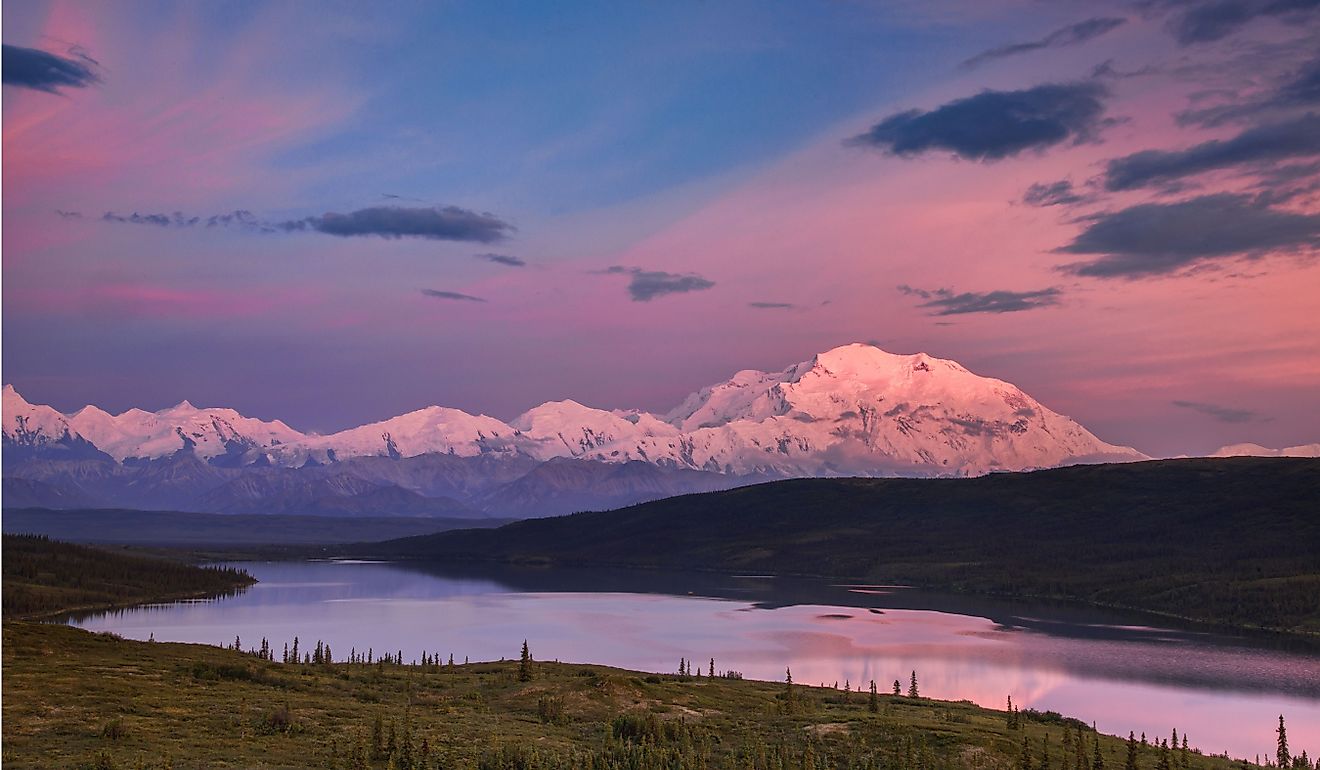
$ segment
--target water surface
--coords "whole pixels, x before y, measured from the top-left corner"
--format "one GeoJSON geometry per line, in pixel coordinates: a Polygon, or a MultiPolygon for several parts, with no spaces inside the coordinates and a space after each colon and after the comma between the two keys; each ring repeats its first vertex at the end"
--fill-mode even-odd
{"type": "Polygon", "coordinates": [[[223,599],[148,606],[73,620],[77,626],[138,639],[231,644],[237,634],[247,648],[267,637],[277,652],[296,635],[305,650],[324,640],[341,659],[352,649],[417,658],[424,652],[474,661],[516,657],[525,638],[537,658],[596,663],[655,672],[676,672],[680,658],[741,672],[749,678],[781,680],[789,666],[796,682],[865,689],[873,679],[882,693],[917,672],[921,694],[1001,708],[1010,694],[1015,704],[1081,717],[1108,733],[1165,737],[1175,728],[1202,751],[1249,757],[1273,755],[1278,715],[1287,717],[1292,751],[1320,752],[1320,655],[1151,621],[1142,616],[1040,603],[1001,601],[886,586],[848,585],[813,580],[639,571],[536,569],[483,565],[452,566],[350,562],[237,563],[261,581],[243,593],[223,599]]]}

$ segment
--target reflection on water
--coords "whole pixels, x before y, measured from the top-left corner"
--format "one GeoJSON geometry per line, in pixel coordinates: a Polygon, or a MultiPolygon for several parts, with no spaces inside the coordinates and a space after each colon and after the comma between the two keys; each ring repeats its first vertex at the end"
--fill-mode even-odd
{"type": "Polygon", "coordinates": [[[1163,736],[1176,728],[1204,751],[1250,757],[1272,755],[1278,714],[1287,716],[1293,750],[1320,750],[1320,654],[1159,624],[1133,615],[1082,608],[932,593],[894,586],[833,585],[825,581],[688,573],[375,563],[239,563],[262,582],[225,599],[155,605],[70,620],[78,626],[140,639],[230,644],[236,635],[253,647],[265,636],[277,650],[296,635],[305,643],[326,640],[342,658],[349,650],[403,651],[406,659],[427,652],[476,660],[516,656],[525,637],[538,658],[593,662],[648,671],[676,671],[681,657],[740,671],[750,678],[779,679],[790,665],[798,682],[865,689],[872,679],[883,693],[916,670],[922,694],[1000,708],[1010,694],[1016,704],[1079,716],[1109,733],[1163,736]]]}

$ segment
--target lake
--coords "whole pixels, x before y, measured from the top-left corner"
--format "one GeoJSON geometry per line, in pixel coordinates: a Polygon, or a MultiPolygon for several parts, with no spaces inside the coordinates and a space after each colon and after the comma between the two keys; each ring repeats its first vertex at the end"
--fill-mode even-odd
{"type": "Polygon", "coordinates": [[[1292,651],[1265,642],[1197,631],[1135,615],[1042,603],[1007,601],[927,592],[903,587],[850,585],[818,580],[617,570],[539,569],[489,565],[347,562],[253,562],[235,564],[261,580],[247,591],[222,599],[153,605],[70,620],[79,627],[144,640],[231,644],[237,634],[246,649],[268,638],[277,655],[295,635],[305,651],[323,639],[341,660],[353,649],[419,658],[424,651],[474,661],[517,657],[526,638],[536,659],[595,663],[654,672],[675,672],[682,657],[707,670],[713,657],[717,670],[738,670],[749,678],[781,681],[790,666],[795,682],[865,689],[873,678],[883,694],[899,679],[904,692],[915,669],[923,696],[968,700],[1001,710],[1009,694],[1019,707],[1052,710],[1094,722],[1102,732],[1167,737],[1175,728],[1205,753],[1227,752],[1236,757],[1273,756],[1278,716],[1286,716],[1292,753],[1320,754],[1320,652],[1292,651]]]}

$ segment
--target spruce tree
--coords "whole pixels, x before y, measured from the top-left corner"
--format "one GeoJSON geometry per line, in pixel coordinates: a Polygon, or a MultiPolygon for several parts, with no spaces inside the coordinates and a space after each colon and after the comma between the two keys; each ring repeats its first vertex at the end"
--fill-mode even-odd
{"type": "Polygon", "coordinates": [[[919,692],[917,678],[915,670],[912,670],[909,687],[907,695],[911,698],[919,698],[919,692]]]}
{"type": "Polygon", "coordinates": [[[1098,733],[1093,736],[1091,770],[1104,770],[1105,765],[1102,754],[1100,744],[1098,738],[1098,733]]]}
{"type": "Polygon", "coordinates": [[[893,683],[892,691],[892,695],[897,696],[901,695],[901,686],[900,681],[896,679],[893,683]]]}
{"type": "Polygon", "coordinates": [[[1290,766],[1291,762],[1284,719],[1281,714],[1279,720],[1276,756],[1276,762],[1279,768],[1286,768],[1290,766]]]}
{"type": "Polygon", "coordinates": [[[871,679],[870,682],[870,689],[868,705],[868,710],[872,713],[878,713],[879,707],[875,680],[871,679]]]}
{"type": "Polygon", "coordinates": [[[1022,743],[1022,747],[1017,766],[1017,770],[1033,770],[1029,740],[1025,735],[1022,743]]]}
{"type": "Polygon", "coordinates": [[[1170,760],[1169,749],[1167,741],[1161,741],[1160,746],[1160,755],[1156,766],[1158,770],[1172,770],[1170,760]]]}
{"type": "Polygon", "coordinates": [[[522,647],[518,675],[519,681],[524,682],[530,681],[532,677],[531,664],[532,660],[527,640],[525,639],[522,647]]]}
{"type": "Polygon", "coordinates": [[[1014,728],[1013,717],[1013,703],[1012,703],[1011,694],[1007,697],[1006,720],[1006,726],[1010,729],[1014,728]]]}
{"type": "Polygon", "coordinates": [[[1125,764],[1125,770],[1137,770],[1137,755],[1138,749],[1134,733],[1130,731],[1129,738],[1127,742],[1127,750],[1125,764]]]}
{"type": "Polygon", "coordinates": [[[709,663],[708,676],[713,679],[715,676],[715,661],[712,656],[709,663]]]}

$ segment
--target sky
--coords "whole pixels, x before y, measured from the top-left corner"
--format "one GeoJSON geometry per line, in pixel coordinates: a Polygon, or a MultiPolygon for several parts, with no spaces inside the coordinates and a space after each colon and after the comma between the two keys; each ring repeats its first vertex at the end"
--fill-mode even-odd
{"type": "Polygon", "coordinates": [[[1163,457],[1248,441],[1278,448],[1320,439],[1320,0],[959,0],[795,3],[47,2],[3,2],[2,377],[31,401],[70,411],[90,402],[112,411],[163,408],[185,399],[324,433],[436,404],[507,419],[546,400],[569,398],[600,408],[671,409],[688,393],[744,369],[779,370],[843,343],[868,341],[894,353],[926,352],[1014,384],[1107,440],[1163,457]]]}

